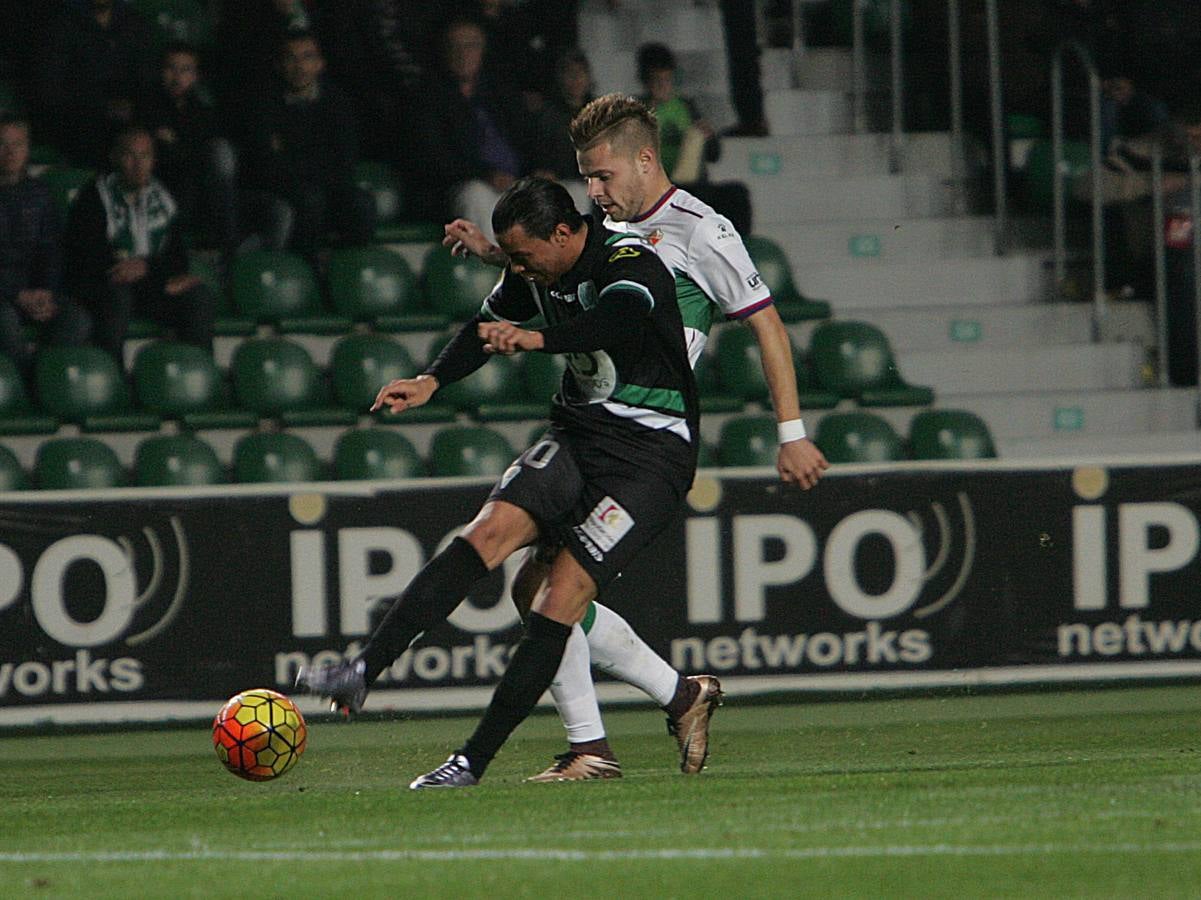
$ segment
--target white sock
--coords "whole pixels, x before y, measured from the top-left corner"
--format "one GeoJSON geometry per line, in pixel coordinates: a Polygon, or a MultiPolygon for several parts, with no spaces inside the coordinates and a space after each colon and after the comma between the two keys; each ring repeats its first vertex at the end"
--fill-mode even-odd
{"type": "Polygon", "coordinates": [[[588,640],[585,636],[581,627],[577,624],[573,628],[565,649],[562,661],[550,688],[551,694],[567,732],[569,743],[580,743],[603,739],[605,734],[591,672],[588,640]]]}
{"type": "Polygon", "coordinates": [[[587,644],[592,664],[609,674],[645,692],[660,706],[666,706],[674,696],[679,676],[677,672],[639,637],[623,618],[608,608],[594,601],[595,617],[587,636],[587,644]]]}

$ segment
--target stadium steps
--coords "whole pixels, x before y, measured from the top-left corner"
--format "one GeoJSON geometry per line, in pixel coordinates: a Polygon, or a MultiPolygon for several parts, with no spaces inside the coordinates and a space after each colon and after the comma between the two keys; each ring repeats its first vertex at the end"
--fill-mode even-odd
{"type": "MultiPolygon", "coordinates": [[[[722,138],[720,159],[709,165],[708,171],[712,180],[759,178],[765,187],[774,182],[781,184],[795,178],[844,177],[887,174],[889,165],[890,135],[877,133],[810,135],[782,133],[762,138],[722,138]]],[[[904,171],[935,174],[945,177],[952,169],[953,155],[950,135],[939,132],[922,132],[908,135],[901,156],[904,171]]],[[[791,120],[781,120],[780,127],[787,126],[791,120]]]]}
{"type": "Polygon", "coordinates": [[[1129,434],[1058,434],[1053,437],[1022,437],[997,439],[994,433],[994,439],[999,455],[1005,459],[1040,458],[1060,456],[1082,461],[1093,459],[1120,457],[1134,457],[1150,454],[1177,454],[1194,458],[1201,452],[1201,436],[1196,430],[1186,431],[1152,432],[1129,434]]]}
{"type": "Polygon", "coordinates": [[[940,399],[951,394],[1012,394],[1016,392],[1039,391],[1052,384],[1064,390],[1108,390],[1140,387],[1139,370],[1144,358],[1143,347],[1130,342],[1107,344],[1038,345],[1021,347],[950,349],[897,353],[898,368],[908,382],[932,386],[940,399]]]}

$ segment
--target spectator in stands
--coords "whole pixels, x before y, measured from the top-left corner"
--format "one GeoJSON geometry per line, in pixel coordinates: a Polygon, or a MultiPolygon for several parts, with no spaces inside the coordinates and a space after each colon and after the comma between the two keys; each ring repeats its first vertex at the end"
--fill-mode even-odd
{"type": "Polygon", "coordinates": [[[1190,90],[1182,91],[1183,96],[1172,104],[1170,130],[1166,140],[1165,167],[1170,169],[1164,177],[1166,223],[1160,223],[1165,229],[1168,358],[1166,364],[1169,380],[1174,386],[1188,387],[1198,385],[1198,353],[1193,242],[1197,225],[1192,216],[1187,156],[1201,154],[1201,83],[1190,90]]]}
{"type": "Polygon", "coordinates": [[[260,95],[251,107],[243,148],[245,183],[260,194],[286,202],[295,212],[290,246],[313,261],[322,236],[334,230],[345,244],[360,244],[369,242],[376,226],[374,198],[355,184],[354,173],[359,157],[356,123],[349,99],[336,85],[322,77],[325,65],[319,43],[310,31],[288,33],[281,44],[279,58],[283,84],[260,95]]]}
{"type": "Polygon", "coordinates": [[[326,52],[330,77],[350,94],[356,108],[364,155],[370,159],[399,161],[399,173],[410,196],[426,175],[426,168],[419,156],[422,146],[417,139],[428,116],[425,93],[430,73],[436,66],[436,39],[448,15],[448,2],[409,3],[404,0],[343,0],[323,6],[315,28],[326,52]]]}
{"type": "Polygon", "coordinates": [[[24,327],[28,322],[36,326],[40,344],[75,345],[86,343],[90,335],[91,320],[87,313],[62,293],[61,227],[50,189],[43,181],[30,177],[27,170],[30,153],[30,129],[27,122],[17,117],[0,118],[0,352],[12,359],[28,381],[31,377],[34,355],[25,339],[24,327]]]}
{"type": "Polygon", "coordinates": [[[220,52],[216,59],[215,81],[224,102],[231,107],[240,107],[242,102],[252,98],[254,92],[277,77],[277,49],[287,33],[312,30],[315,18],[309,11],[309,5],[301,0],[222,0],[216,38],[220,52]]]}
{"type": "Polygon", "coordinates": [[[181,223],[188,229],[199,228],[211,244],[222,249],[224,262],[228,263],[236,246],[236,187],[237,159],[231,143],[222,135],[215,106],[200,90],[199,56],[195,48],[185,43],[172,43],[164,50],[158,87],[139,104],[138,119],[155,137],[156,175],[179,205],[181,223]]]}
{"type": "Polygon", "coordinates": [[[757,33],[757,16],[754,0],[721,0],[720,6],[725,44],[730,98],[738,118],[738,124],[725,133],[731,136],[748,136],[759,137],[768,135],[768,124],[765,117],[759,60],[760,52],[757,33]]]}
{"type": "Polygon", "coordinates": [[[560,182],[568,189],[581,212],[587,213],[592,205],[587,195],[587,188],[580,176],[574,147],[570,141],[569,127],[571,120],[593,96],[593,84],[590,66],[586,55],[576,47],[561,53],[556,61],[553,87],[533,121],[533,139],[530,144],[530,167],[533,174],[560,182]]]}
{"type": "Polygon", "coordinates": [[[751,215],[749,193],[745,185],[735,182],[715,184],[708,181],[704,164],[718,160],[721,151],[719,138],[692,101],[678,94],[675,81],[677,65],[674,55],[664,44],[650,43],[639,48],[637,58],[639,77],[647,95],[642,99],[653,111],[659,124],[662,163],[670,179],[730,219],[741,234],[749,235],[751,231],[751,215]]]}
{"type": "Polygon", "coordinates": [[[65,150],[76,163],[93,168],[102,168],[112,134],[132,122],[135,100],[154,82],[153,27],[128,5],[110,0],[90,0],[82,13],[67,7],[51,19],[42,38],[44,50],[35,56],[33,79],[37,110],[53,143],[65,150]]]}
{"type": "Polygon", "coordinates": [[[70,292],[88,305],[95,321],[93,340],[123,365],[122,349],[131,316],[138,313],[174,330],[176,338],[211,350],[216,298],[198,277],[188,274],[188,257],[181,237],[177,204],[165,187],[153,177],[155,150],[152,134],[136,125],[120,132],[115,141],[111,160],[116,171],[100,177],[81,191],[72,209],[66,234],[67,284],[70,292]]]}
{"type": "Polygon", "coordinates": [[[480,223],[490,235],[491,211],[500,195],[524,171],[522,134],[529,134],[521,125],[521,101],[501,85],[489,83],[482,70],[487,41],[482,27],[471,19],[458,19],[450,23],[444,35],[444,71],[431,90],[431,106],[438,114],[427,137],[430,141],[431,181],[442,194],[444,212],[451,218],[463,217],[480,223]]]}

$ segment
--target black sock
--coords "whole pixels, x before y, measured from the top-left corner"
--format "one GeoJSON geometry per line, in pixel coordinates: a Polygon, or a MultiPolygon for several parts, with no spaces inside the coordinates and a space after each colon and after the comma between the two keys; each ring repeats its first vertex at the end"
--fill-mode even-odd
{"type": "Polygon", "coordinates": [[[526,634],[517,647],[485,713],[475,731],[460,751],[469,761],[472,772],[478,779],[509,736],[530,713],[541,696],[550,686],[559,667],[572,628],[532,611],[528,618],[526,634]]]}
{"type": "Polygon", "coordinates": [[[457,537],[447,547],[428,562],[411,581],[382,619],[359,656],[366,664],[365,679],[370,686],[381,672],[403,653],[420,633],[444,621],[456,608],[474,584],[488,574],[488,570],[475,548],[463,538],[457,537]]]}

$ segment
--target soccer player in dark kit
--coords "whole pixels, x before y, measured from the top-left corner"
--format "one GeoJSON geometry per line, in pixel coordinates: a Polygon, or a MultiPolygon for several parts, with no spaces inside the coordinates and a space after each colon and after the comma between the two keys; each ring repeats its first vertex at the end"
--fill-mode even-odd
{"type": "MultiPolygon", "coordinates": [[[[459,537],[420,571],[384,617],[359,656],[351,661],[300,672],[297,684],[351,712],[360,709],[372,682],[427,629],[446,619],[475,583],[517,550],[537,542],[558,548],[533,602],[525,633],[475,733],[443,765],[411,782],[412,789],[476,785],[493,757],[553,681],[571,631],[591,602],[651,540],[679,517],[694,475],[699,438],[696,390],[671,274],[643,239],[608,231],[592,217],[578,214],[567,191],[553,182],[529,177],[504,192],[493,213],[493,226],[509,265],[477,316],[461,329],[422,376],[394,381],[380,390],[375,406],[399,412],[427,403],[438,388],[469,375],[496,353],[537,352],[566,354],[568,366],[552,405],[550,430],[503,473],[480,512],[459,537]],[[538,331],[518,327],[539,313],[549,324],[538,331]]],[[[682,679],[679,690],[689,701],[696,687],[682,679]]]]}

